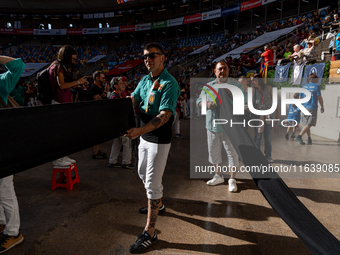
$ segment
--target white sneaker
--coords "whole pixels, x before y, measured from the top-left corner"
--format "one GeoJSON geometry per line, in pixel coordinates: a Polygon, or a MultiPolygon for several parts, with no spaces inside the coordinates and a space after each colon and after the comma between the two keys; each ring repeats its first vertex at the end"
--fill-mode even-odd
{"type": "Polygon", "coordinates": [[[215,174],[213,178],[206,183],[208,185],[212,186],[217,185],[223,183],[224,183],[224,179],[222,175],[215,174]]]}
{"type": "Polygon", "coordinates": [[[236,180],[234,179],[229,179],[228,181],[229,187],[230,188],[228,188],[230,192],[236,192],[237,190],[236,180]]]}
{"type": "Polygon", "coordinates": [[[53,166],[57,166],[64,167],[69,166],[73,163],[71,163],[64,158],[66,157],[61,158],[56,160],[55,160],[52,162],[53,166]]]}
{"type": "Polygon", "coordinates": [[[64,157],[66,161],[70,162],[72,164],[76,163],[76,160],[72,159],[67,156],[64,157]]]}

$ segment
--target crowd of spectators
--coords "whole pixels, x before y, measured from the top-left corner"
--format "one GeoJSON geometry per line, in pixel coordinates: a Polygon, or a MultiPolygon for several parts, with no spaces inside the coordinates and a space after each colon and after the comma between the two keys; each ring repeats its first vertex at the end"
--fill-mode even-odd
{"type": "MultiPolygon", "coordinates": [[[[31,46],[33,47],[25,46],[19,46],[17,50],[10,52],[8,55],[14,58],[20,58],[26,63],[50,63],[54,61],[57,57],[57,52],[58,54],[59,47],[53,46],[31,46]]],[[[77,51],[76,68],[78,69],[87,63],[87,61],[94,57],[98,55],[106,55],[108,50],[107,46],[78,46],[80,47],[74,46],[75,50],[77,51]]]]}

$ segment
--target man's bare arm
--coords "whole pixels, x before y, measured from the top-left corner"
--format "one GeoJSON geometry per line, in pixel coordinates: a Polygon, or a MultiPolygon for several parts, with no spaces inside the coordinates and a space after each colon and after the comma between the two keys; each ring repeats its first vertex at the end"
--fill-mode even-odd
{"type": "Polygon", "coordinates": [[[9,62],[13,60],[14,60],[16,59],[11,57],[5,56],[0,55],[0,64],[3,64],[4,65],[9,62]]]}
{"type": "MultiPolygon", "coordinates": [[[[172,114],[172,110],[171,112],[168,108],[166,111],[161,111],[161,113],[154,118],[150,123],[154,126],[154,129],[156,129],[165,124],[170,118],[172,114]]],[[[152,131],[151,129],[149,132],[152,131]]]]}
{"type": "Polygon", "coordinates": [[[133,139],[137,138],[139,136],[152,131],[160,127],[169,121],[170,118],[172,114],[172,111],[168,109],[164,111],[161,111],[159,115],[158,115],[148,123],[145,126],[137,128],[132,128],[126,131],[128,133],[123,136],[133,139]]]}

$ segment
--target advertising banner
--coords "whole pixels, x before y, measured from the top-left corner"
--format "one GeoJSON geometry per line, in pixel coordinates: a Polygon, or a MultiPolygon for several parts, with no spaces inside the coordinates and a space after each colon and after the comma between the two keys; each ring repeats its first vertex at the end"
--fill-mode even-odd
{"type": "Polygon", "coordinates": [[[150,30],[151,28],[151,23],[143,23],[145,24],[141,24],[135,25],[135,31],[137,31],[150,30]]]}
{"type": "Polygon", "coordinates": [[[183,23],[184,17],[180,17],[182,18],[171,19],[167,21],[167,25],[168,27],[182,25],[183,23]]]}
{"type": "Polygon", "coordinates": [[[12,28],[0,28],[0,34],[14,34],[15,32],[16,31],[12,28]]]}
{"type": "Polygon", "coordinates": [[[108,34],[115,33],[119,33],[119,26],[114,27],[104,28],[99,29],[99,34],[108,34]]]}
{"type": "Polygon", "coordinates": [[[242,11],[240,12],[248,10],[262,5],[262,0],[252,0],[248,1],[241,3],[241,7],[240,11],[242,11]]]}
{"type": "Polygon", "coordinates": [[[83,28],[82,30],[82,34],[98,34],[98,28],[83,28]]]}
{"type": "Polygon", "coordinates": [[[312,65],[307,65],[305,68],[305,70],[303,80],[303,85],[307,84],[307,76],[311,74],[315,73],[319,79],[317,84],[320,85],[321,85],[324,72],[325,68],[325,63],[320,63],[312,65]]]}
{"type": "Polygon", "coordinates": [[[25,35],[33,35],[33,29],[16,29],[16,34],[25,35]]]}
{"type": "Polygon", "coordinates": [[[275,70],[274,82],[280,83],[281,82],[286,82],[288,80],[289,70],[291,63],[281,66],[277,65],[277,66],[275,70]]]}
{"type": "Polygon", "coordinates": [[[114,17],[114,12],[109,12],[104,14],[105,18],[109,18],[114,17]]]}
{"type": "Polygon", "coordinates": [[[82,35],[82,31],[83,33],[82,29],[67,29],[67,35],[82,35]]]}
{"type": "Polygon", "coordinates": [[[155,22],[151,23],[151,29],[162,28],[167,27],[167,21],[162,21],[160,22],[155,22]]]}
{"type": "Polygon", "coordinates": [[[68,30],[65,29],[34,29],[33,31],[34,35],[66,35],[66,31],[68,30]]]}
{"type": "Polygon", "coordinates": [[[234,5],[230,7],[224,8],[222,8],[221,12],[221,16],[225,16],[233,14],[240,12],[240,8],[241,4],[236,4],[238,5],[234,5]]]}
{"type": "Polygon", "coordinates": [[[83,19],[93,19],[93,14],[84,14],[83,17],[83,19]]]}
{"type": "Polygon", "coordinates": [[[217,9],[219,10],[215,10],[207,12],[202,13],[202,21],[212,19],[221,17],[221,9],[217,9]]]}
{"type": "Polygon", "coordinates": [[[135,25],[128,25],[126,26],[122,26],[118,27],[120,28],[120,32],[119,30],[120,33],[127,32],[131,32],[135,31],[135,25]]]}
{"type": "Polygon", "coordinates": [[[202,14],[194,14],[196,15],[192,15],[184,17],[184,22],[182,23],[187,24],[188,24],[201,21],[202,19],[202,14]]]}
{"type": "Polygon", "coordinates": [[[104,18],[104,14],[102,13],[95,13],[94,16],[94,18],[104,18]]]}

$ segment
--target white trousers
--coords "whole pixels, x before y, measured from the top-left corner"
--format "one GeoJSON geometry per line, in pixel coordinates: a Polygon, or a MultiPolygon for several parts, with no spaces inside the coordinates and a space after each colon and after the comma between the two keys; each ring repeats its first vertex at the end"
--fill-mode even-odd
{"type": "Polygon", "coordinates": [[[30,107],[34,106],[34,103],[37,107],[39,105],[37,99],[37,97],[33,97],[35,98],[30,98],[30,105],[28,106],[32,106],[30,107]]]}
{"type": "Polygon", "coordinates": [[[143,182],[146,192],[147,198],[152,200],[159,199],[163,197],[163,191],[162,178],[165,168],[171,144],[161,144],[151,143],[146,141],[142,138],[140,138],[139,151],[138,172],[139,176],[143,182]]]}
{"type": "Polygon", "coordinates": [[[187,116],[187,105],[186,100],[182,100],[181,102],[180,100],[181,107],[183,111],[184,117],[187,116]]]}
{"type": "Polygon", "coordinates": [[[122,136],[114,139],[113,140],[113,144],[112,144],[110,156],[109,161],[110,164],[116,164],[122,145],[123,147],[123,155],[122,164],[127,164],[127,165],[131,163],[131,141],[129,138],[122,136]]]}
{"type": "Polygon", "coordinates": [[[3,233],[10,236],[14,236],[18,235],[20,226],[20,220],[18,203],[14,188],[13,175],[0,179],[0,224],[6,225],[5,229],[4,229],[3,233]]]}
{"type": "Polygon", "coordinates": [[[207,131],[207,138],[208,146],[209,158],[209,162],[212,164],[218,164],[222,163],[222,146],[223,146],[227,154],[228,160],[228,164],[230,167],[235,166],[237,167],[239,164],[238,155],[232,145],[229,139],[225,133],[223,132],[212,132],[208,130],[207,131]]]}
{"type": "Polygon", "coordinates": [[[179,112],[178,114],[177,110],[175,115],[173,124],[175,129],[175,134],[180,134],[180,125],[179,112]]]}

